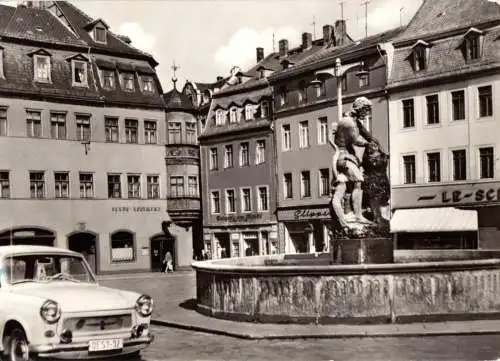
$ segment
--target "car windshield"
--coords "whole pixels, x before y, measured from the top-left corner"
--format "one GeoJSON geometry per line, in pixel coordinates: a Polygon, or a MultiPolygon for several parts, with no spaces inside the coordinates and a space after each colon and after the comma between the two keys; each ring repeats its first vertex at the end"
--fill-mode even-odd
{"type": "Polygon", "coordinates": [[[4,266],[7,282],[11,284],[30,282],[50,282],[65,281],[80,282],[95,283],[95,279],[81,257],[62,255],[22,255],[9,257],[4,260],[4,266]]]}

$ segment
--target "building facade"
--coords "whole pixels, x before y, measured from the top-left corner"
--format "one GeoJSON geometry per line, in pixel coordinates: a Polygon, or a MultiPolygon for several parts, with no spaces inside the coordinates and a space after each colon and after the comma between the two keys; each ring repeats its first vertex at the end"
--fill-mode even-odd
{"type": "Polygon", "coordinates": [[[199,124],[197,116],[197,110],[188,96],[178,91],[175,84],[176,80],[174,78],[174,89],[164,95],[166,106],[167,138],[166,153],[166,163],[168,178],[168,190],[167,194],[168,204],[168,211],[173,223],[171,232],[175,237],[175,246],[172,250],[177,267],[189,267],[193,258],[201,256],[201,251],[203,247],[202,238],[201,206],[200,195],[200,163],[198,137],[199,131],[199,124]]]}
{"type": "Polygon", "coordinates": [[[220,91],[214,93],[205,127],[200,137],[201,151],[201,159],[203,218],[203,235],[205,248],[212,258],[236,257],[277,253],[277,236],[275,215],[274,178],[275,164],[271,106],[273,92],[259,67],[274,62],[272,53],[265,60],[259,50],[258,65],[245,73],[233,67],[232,74],[220,91]]]}
{"type": "Polygon", "coordinates": [[[84,253],[95,271],[99,273],[150,269],[155,260],[153,244],[156,239],[163,237],[162,222],[170,220],[166,209],[165,126],[165,109],[161,87],[155,72],[156,61],[151,56],[133,47],[128,38],[114,34],[102,19],[92,19],[67,1],[45,3],[45,8],[0,6],[0,73],[0,147],[1,191],[0,244],[43,244],[68,248],[84,253]]]}
{"type": "MultiPolygon", "coordinates": [[[[333,149],[329,142],[331,135],[332,124],[338,121],[338,93],[340,89],[344,113],[349,110],[355,98],[362,96],[369,98],[373,103],[371,119],[365,126],[380,142],[384,149],[388,151],[388,102],[385,94],[388,66],[392,61],[389,42],[402,29],[396,29],[355,42],[347,35],[344,21],[338,20],[334,26],[325,25],[323,29],[323,40],[312,48],[319,48],[271,76],[270,81],[275,91],[275,129],[277,152],[277,214],[281,247],[285,253],[325,252],[329,247],[332,224],[332,214],[330,209],[333,149]],[[332,76],[338,58],[341,62],[340,74],[332,76]]],[[[308,49],[307,36],[303,36],[303,48],[308,49]]]]}
{"type": "Polygon", "coordinates": [[[426,0],[401,36],[394,42],[395,58],[388,90],[390,95],[390,119],[392,206],[394,214],[390,224],[395,234],[398,248],[499,248],[500,202],[500,164],[498,160],[500,145],[500,116],[499,112],[500,92],[500,4],[484,0],[462,1],[458,7],[452,0],[430,1],[426,0]]]}

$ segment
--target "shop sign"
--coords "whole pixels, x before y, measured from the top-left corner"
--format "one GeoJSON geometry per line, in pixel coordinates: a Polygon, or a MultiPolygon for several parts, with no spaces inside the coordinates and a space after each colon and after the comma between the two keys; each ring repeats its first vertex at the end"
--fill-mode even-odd
{"type": "Polygon", "coordinates": [[[279,220],[288,221],[303,221],[317,219],[331,219],[331,214],[329,208],[305,208],[307,209],[285,210],[279,211],[278,216],[279,220]]]}
{"type": "Polygon", "coordinates": [[[261,219],[262,217],[262,213],[248,213],[250,214],[232,215],[220,215],[216,216],[216,220],[219,222],[230,222],[234,223],[239,222],[246,222],[254,220],[261,219]]]}
{"type": "Polygon", "coordinates": [[[485,202],[500,201],[500,188],[483,188],[477,190],[473,192],[465,192],[461,190],[456,190],[449,192],[444,190],[441,194],[441,199],[442,203],[452,203],[475,202],[485,202]]]}
{"type": "Polygon", "coordinates": [[[131,207],[127,206],[121,206],[117,207],[112,207],[112,212],[119,213],[144,213],[159,212],[161,211],[161,207],[140,206],[135,206],[131,207]]]}

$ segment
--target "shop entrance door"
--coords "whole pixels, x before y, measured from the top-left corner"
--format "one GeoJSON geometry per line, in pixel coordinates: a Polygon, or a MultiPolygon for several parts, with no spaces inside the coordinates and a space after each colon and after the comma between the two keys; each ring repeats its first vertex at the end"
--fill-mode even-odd
{"type": "Polygon", "coordinates": [[[89,264],[93,272],[97,274],[97,255],[96,238],[96,234],[89,232],[78,232],[68,236],[68,248],[73,251],[79,252],[83,255],[89,264]]]}
{"type": "Polygon", "coordinates": [[[161,272],[162,260],[167,252],[170,252],[172,256],[174,269],[175,269],[175,259],[176,261],[175,252],[175,237],[171,235],[160,234],[160,235],[155,236],[150,239],[150,247],[151,269],[154,272],[161,272]]]}
{"type": "Polygon", "coordinates": [[[230,234],[226,232],[222,232],[218,233],[213,234],[218,242],[218,246],[216,250],[217,254],[216,253],[216,258],[229,258],[230,256],[230,234]]]}

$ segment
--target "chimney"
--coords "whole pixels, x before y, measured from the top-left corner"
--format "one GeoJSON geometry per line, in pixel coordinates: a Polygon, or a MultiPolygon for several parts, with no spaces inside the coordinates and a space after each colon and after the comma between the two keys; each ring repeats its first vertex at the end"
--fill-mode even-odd
{"type": "Polygon", "coordinates": [[[326,45],[331,45],[333,40],[334,32],[333,26],[331,25],[324,25],[323,28],[323,44],[326,45]]]}
{"type": "Polygon", "coordinates": [[[311,47],[312,47],[312,34],[307,32],[304,32],[302,35],[302,49],[307,49],[311,47]]]}
{"type": "Polygon", "coordinates": [[[257,63],[261,61],[264,57],[264,49],[261,47],[257,47],[256,50],[256,59],[257,63]]]}
{"type": "Polygon", "coordinates": [[[347,34],[346,29],[346,21],[344,20],[337,20],[335,23],[335,41],[337,46],[344,45],[344,40],[347,34]]]}
{"type": "Polygon", "coordinates": [[[217,78],[217,82],[222,81],[224,78],[221,76],[217,76],[216,80],[217,78]]]}
{"type": "Polygon", "coordinates": [[[279,40],[279,56],[282,57],[287,55],[288,51],[288,40],[286,39],[283,39],[279,40]]]}

